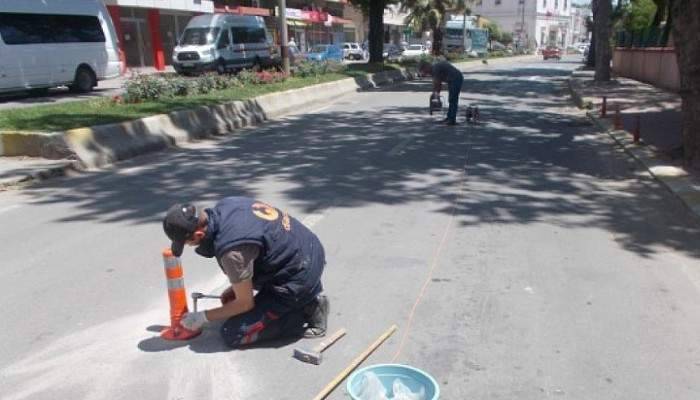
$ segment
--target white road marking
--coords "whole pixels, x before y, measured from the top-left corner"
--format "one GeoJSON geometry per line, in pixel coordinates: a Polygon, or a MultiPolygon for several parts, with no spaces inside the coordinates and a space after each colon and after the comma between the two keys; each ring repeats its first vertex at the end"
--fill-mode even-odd
{"type": "Polygon", "coordinates": [[[314,214],[311,214],[305,217],[302,221],[302,222],[306,227],[310,228],[314,226],[317,223],[324,218],[325,215],[322,213],[318,213],[314,214]]]}
{"type": "Polygon", "coordinates": [[[408,145],[414,138],[414,136],[410,136],[405,139],[398,144],[390,150],[387,154],[390,156],[394,156],[401,153],[404,148],[408,146],[408,145]]]}
{"type": "Polygon", "coordinates": [[[20,207],[20,205],[14,204],[16,205],[12,205],[2,208],[0,208],[0,214],[6,212],[20,207]]]}
{"type": "Polygon", "coordinates": [[[335,104],[329,104],[316,109],[311,110],[309,113],[317,113],[325,110],[333,106],[335,104]]]}

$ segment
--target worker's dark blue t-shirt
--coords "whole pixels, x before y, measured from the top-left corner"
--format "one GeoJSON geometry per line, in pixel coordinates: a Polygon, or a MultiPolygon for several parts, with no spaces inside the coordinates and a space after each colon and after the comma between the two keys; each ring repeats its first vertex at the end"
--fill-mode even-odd
{"type": "Polygon", "coordinates": [[[271,290],[289,302],[296,303],[308,302],[321,292],[322,288],[320,278],[325,262],[324,250],[318,238],[305,226],[285,212],[253,199],[242,197],[231,197],[221,200],[215,207],[206,210],[209,218],[207,236],[213,239],[214,254],[218,259],[235,246],[246,244],[254,244],[260,246],[260,252],[254,263],[253,280],[254,286],[259,290],[265,288],[271,290]]]}
{"type": "Polygon", "coordinates": [[[442,82],[450,82],[462,78],[462,72],[447,61],[441,61],[436,63],[432,67],[432,76],[438,79],[442,82]]]}

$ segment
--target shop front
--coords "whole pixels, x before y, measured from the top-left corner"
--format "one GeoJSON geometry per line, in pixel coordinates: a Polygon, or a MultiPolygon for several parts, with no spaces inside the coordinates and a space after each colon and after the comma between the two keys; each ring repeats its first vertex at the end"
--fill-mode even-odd
{"type": "Polygon", "coordinates": [[[144,6],[143,1],[133,0],[104,0],[113,22],[119,41],[120,56],[124,63],[126,68],[153,68],[157,70],[164,70],[170,63],[172,53],[179,37],[189,21],[193,16],[204,13],[210,13],[214,11],[213,1],[207,0],[165,0],[158,2],[161,7],[150,7],[144,6]]]}
{"type": "Polygon", "coordinates": [[[345,27],[347,25],[352,31],[352,38],[354,38],[354,26],[350,20],[328,14],[328,12],[287,8],[286,13],[289,39],[293,38],[297,46],[302,52],[306,52],[315,45],[320,44],[340,44],[347,41],[348,34],[345,27]]]}

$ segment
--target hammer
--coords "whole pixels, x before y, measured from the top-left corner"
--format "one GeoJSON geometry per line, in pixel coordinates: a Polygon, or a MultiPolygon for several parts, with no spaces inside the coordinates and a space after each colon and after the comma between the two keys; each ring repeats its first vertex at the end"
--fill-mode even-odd
{"type": "Polygon", "coordinates": [[[345,328],[341,328],[331,336],[323,341],[311,350],[307,350],[298,348],[294,348],[293,357],[301,361],[311,363],[317,365],[321,364],[322,358],[322,352],[346,334],[345,328]]]}
{"type": "Polygon", "coordinates": [[[198,292],[194,292],[190,294],[193,300],[193,304],[194,312],[197,312],[197,300],[203,298],[221,299],[221,296],[212,295],[208,295],[198,292]]]}

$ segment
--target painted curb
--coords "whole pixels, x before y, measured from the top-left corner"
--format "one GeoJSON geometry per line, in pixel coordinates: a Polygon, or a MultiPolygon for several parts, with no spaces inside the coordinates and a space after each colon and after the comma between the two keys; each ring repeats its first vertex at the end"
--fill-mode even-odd
{"type": "MultiPolygon", "coordinates": [[[[700,219],[700,183],[696,182],[681,168],[671,165],[657,157],[652,149],[642,142],[637,144],[633,140],[632,136],[628,131],[614,129],[612,122],[598,117],[595,111],[589,111],[585,114],[598,128],[609,135],[627,154],[648,171],[651,176],[660,183],[683,203],[690,212],[700,219]]],[[[575,96],[581,97],[580,93],[575,92],[574,85],[569,85],[575,102],[575,96]]]]}

